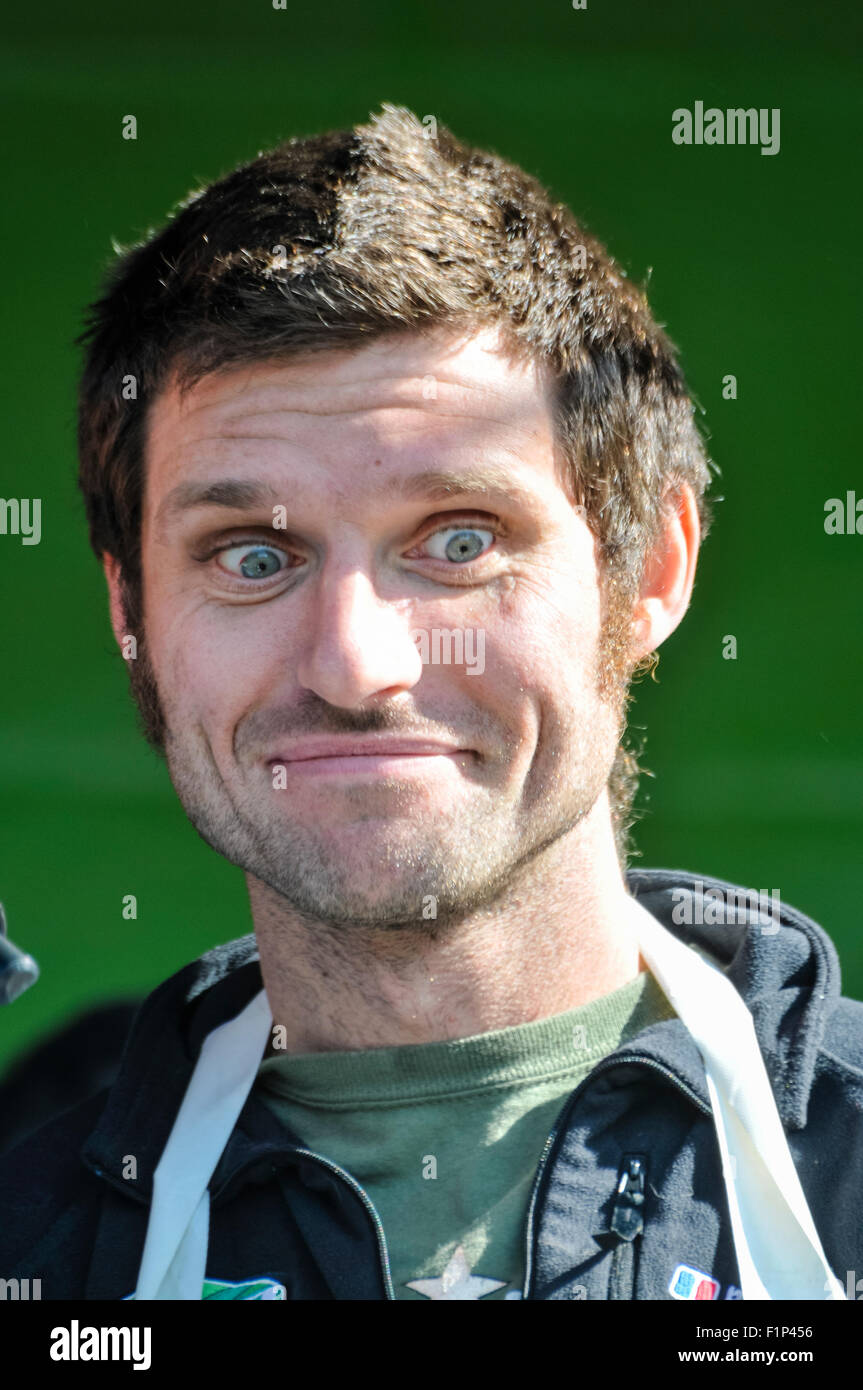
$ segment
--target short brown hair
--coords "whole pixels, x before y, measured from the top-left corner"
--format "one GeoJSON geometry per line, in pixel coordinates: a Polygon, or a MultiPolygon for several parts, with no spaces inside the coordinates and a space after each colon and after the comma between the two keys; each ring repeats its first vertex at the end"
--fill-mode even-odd
{"type": "MultiPolygon", "coordinates": [[[[114,555],[122,571],[127,623],[143,640],[140,531],[147,411],[170,377],[185,389],[218,368],[363,343],[388,333],[497,325],[513,350],[547,366],[554,382],[556,427],[568,475],[561,480],[599,538],[610,606],[605,645],[610,667],[620,677],[627,616],[638,589],[645,554],[658,536],[669,495],[683,481],[696,493],[703,534],[709,523],[705,494],[711,470],[673,346],[651,316],[646,299],[593,237],[528,174],[494,154],[461,144],[443,125],[433,130],[405,108],[384,104],[380,113],[353,129],[287,141],[183,200],[163,230],[118,256],[79,340],[86,348],[79,397],[79,474],[94,551],[114,555]],[[135,399],[123,385],[133,378],[135,399]]],[[[622,743],[609,784],[619,854],[625,864],[638,768],[622,743]]]]}

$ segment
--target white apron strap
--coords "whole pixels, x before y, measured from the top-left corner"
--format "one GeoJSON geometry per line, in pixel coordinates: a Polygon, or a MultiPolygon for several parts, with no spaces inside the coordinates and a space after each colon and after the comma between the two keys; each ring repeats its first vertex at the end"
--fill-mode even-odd
{"type": "Polygon", "coordinates": [[[698,1047],[703,1059],[721,1158],[744,1300],[846,1300],[844,1289],[829,1266],[792,1159],[755,1032],[752,1015],[737,990],[718,967],[679,940],[638,904],[633,919],[641,954],[698,1047]]]}
{"type": "Polygon", "coordinates": [[[154,1176],[152,1201],[135,1300],[201,1300],[209,1236],[209,1180],[229,1139],[257,1075],[272,1023],[266,992],[262,989],[235,1018],[213,1030],[206,1038],[154,1176]]]}

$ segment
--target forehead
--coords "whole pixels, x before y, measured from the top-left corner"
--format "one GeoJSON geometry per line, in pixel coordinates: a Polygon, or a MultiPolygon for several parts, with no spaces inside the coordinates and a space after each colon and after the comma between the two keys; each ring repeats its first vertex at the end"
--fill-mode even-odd
{"type": "Polygon", "coordinates": [[[378,465],[378,483],[389,474],[426,470],[449,455],[466,465],[492,458],[499,477],[529,470],[551,482],[555,466],[550,373],[534,362],[508,353],[494,328],[459,336],[443,332],[390,335],[354,349],[320,350],[283,361],[262,361],[209,374],[185,393],[172,380],[151,407],[148,427],[145,511],[159,507],[170,490],[217,475],[229,461],[232,471],[274,481],[284,467],[318,473],[322,482],[350,493],[368,481],[368,463],[378,465]]]}

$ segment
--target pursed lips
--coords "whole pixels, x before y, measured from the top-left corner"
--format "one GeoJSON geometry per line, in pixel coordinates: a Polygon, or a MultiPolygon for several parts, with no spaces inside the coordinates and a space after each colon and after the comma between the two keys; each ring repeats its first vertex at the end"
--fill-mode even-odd
{"type": "Polygon", "coordinates": [[[268,757],[267,762],[270,767],[280,765],[302,771],[323,772],[328,771],[373,772],[395,762],[405,765],[415,760],[427,763],[433,759],[452,759],[457,755],[472,752],[457,745],[425,740],[346,738],[302,740],[284,752],[268,757]]]}

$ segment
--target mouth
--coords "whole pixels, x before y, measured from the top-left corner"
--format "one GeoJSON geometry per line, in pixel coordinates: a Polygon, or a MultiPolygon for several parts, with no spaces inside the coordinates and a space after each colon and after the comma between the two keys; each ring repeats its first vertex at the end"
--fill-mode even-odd
{"type": "Polygon", "coordinates": [[[431,771],[438,771],[452,764],[458,755],[454,753],[438,755],[356,755],[344,757],[323,757],[312,759],[287,761],[284,765],[290,773],[308,777],[331,775],[346,777],[406,777],[414,775],[426,775],[431,771]]]}
{"type": "Polygon", "coordinates": [[[269,770],[281,765],[288,773],[306,778],[328,776],[355,778],[370,778],[427,776],[431,773],[449,772],[462,765],[462,760],[473,755],[471,751],[446,744],[414,740],[320,740],[299,745],[284,754],[268,757],[267,764],[269,770]]]}

